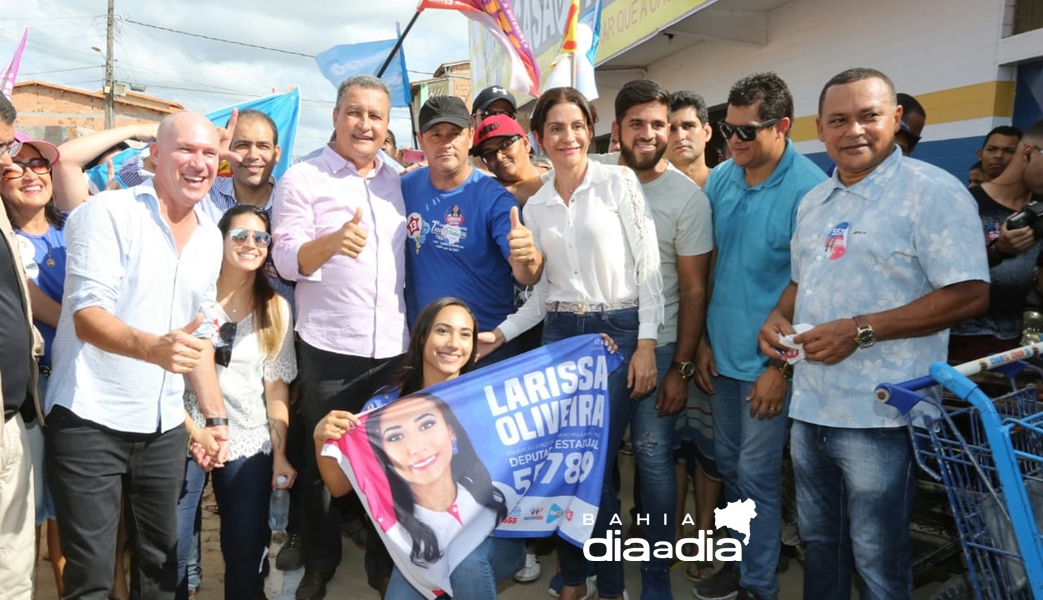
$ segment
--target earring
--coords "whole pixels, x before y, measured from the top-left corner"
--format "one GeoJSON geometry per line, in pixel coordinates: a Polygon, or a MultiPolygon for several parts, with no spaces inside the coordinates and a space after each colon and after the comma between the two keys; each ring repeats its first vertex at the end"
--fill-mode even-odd
{"type": "Polygon", "coordinates": [[[457,440],[458,439],[454,438],[451,441],[452,449],[452,453],[453,455],[457,455],[459,453],[457,440]]]}

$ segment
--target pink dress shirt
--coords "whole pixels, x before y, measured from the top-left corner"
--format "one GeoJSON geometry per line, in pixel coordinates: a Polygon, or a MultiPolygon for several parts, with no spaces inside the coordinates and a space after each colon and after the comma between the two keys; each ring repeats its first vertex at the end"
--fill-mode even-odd
{"type": "Polygon", "coordinates": [[[293,165],[279,181],[275,189],[272,219],[274,264],[283,278],[296,281],[296,330],[305,342],[318,349],[353,356],[385,358],[404,353],[408,339],[404,295],[406,224],[404,203],[398,174],[391,166],[377,159],[377,167],[363,177],[353,165],[327,145],[320,155],[293,165]],[[353,218],[358,207],[363,211],[361,226],[370,233],[366,245],[357,260],[337,253],[308,277],[299,272],[298,253],[302,245],[338,229],[353,218]]]}

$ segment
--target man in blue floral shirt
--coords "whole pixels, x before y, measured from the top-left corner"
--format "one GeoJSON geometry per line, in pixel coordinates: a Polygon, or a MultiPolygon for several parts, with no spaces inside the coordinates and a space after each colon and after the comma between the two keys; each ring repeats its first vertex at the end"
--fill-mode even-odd
{"type": "Polygon", "coordinates": [[[904,419],[895,409],[874,400],[874,386],[881,381],[901,381],[926,374],[932,361],[945,360],[949,326],[987,309],[989,272],[973,198],[958,180],[936,167],[903,156],[893,140],[902,120],[893,84],[882,72],[862,68],[845,71],[827,82],[819,99],[818,133],[837,169],[833,176],[810,191],[801,202],[791,246],[792,280],[759,334],[761,352],[778,359],[778,334],[794,334],[792,322],[815,326],[793,340],[803,346],[807,359],[796,366],[791,403],[791,452],[796,480],[800,533],[806,545],[804,598],[849,598],[853,566],[862,578],[861,598],[911,598],[912,588],[909,520],[915,486],[915,467],[904,419]]]}

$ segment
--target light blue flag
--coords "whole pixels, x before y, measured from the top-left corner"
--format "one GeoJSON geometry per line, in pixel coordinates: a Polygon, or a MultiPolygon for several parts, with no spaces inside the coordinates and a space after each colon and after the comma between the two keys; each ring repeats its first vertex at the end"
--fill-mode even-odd
{"type": "MultiPolygon", "coordinates": [[[[335,46],[314,57],[322,74],[336,87],[345,79],[351,76],[363,74],[376,75],[396,43],[397,39],[335,46]]],[[[395,59],[390,62],[381,79],[391,88],[392,107],[408,107],[411,102],[408,78],[404,58],[404,52],[400,48],[395,59]]]]}
{"type": "Polygon", "coordinates": [[[592,42],[586,56],[592,65],[596,64],[595,62],[600,40],[601,17],[602,9],[602,0],[595,0],[594,5],[589,8],[588,11],[580,16],[580,23],[585,24],[592,30],[592,42]]]}
{"type": "Polygon", "coordinates": [[[204,114],[208,119],[216,125],[224,127],[230,117],[233,107],[241,112],[248,109],[257,110],[266,114],[275,122],[278,132],[278,144],[282,150],[280,160],[272,173],[277,180],[288,169],[292,162],[292,151],[295,141],[299,119],[301,102],[299,88],[295,88],[289,92],[272,95],[226,107],[204,114]]]}
{"type": "MultiPolygon", "coordinates": [[[[267,114],[275,122],[278,132],[278,142],[283,151],[279,162],[273,171],[273,176],[277,179],[287,170],[292,161],[292,151],[298,126],[301,102],[299,88],[295,88],[289,92],[267,96],[219,109],[206,114],[207,118],[217,126],[225,127],[234,107],[239,110],[254,109],[267,114]]],[[[107,165],[101,164],[87,170],[92,194],[104,189],[108,182],[107,165]]],[[[123,163],[129,158],[140,153],[142,150],[130,148],[117,154],[112,158],[117,180],[123,188],[128,186],[121,180],[118,174],[123,163]]]]}

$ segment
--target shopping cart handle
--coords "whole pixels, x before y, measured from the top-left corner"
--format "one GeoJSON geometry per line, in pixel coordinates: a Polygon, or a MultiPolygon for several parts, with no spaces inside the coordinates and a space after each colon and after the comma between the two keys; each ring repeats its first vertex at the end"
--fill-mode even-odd
{"type": "Polygon", "coordinates": [[[899,410],[901,414],[905,415],[925,397],[916,391],[937,385],[935,378],[930,376],[925,376],[897,384],[883,383],[876,387],[875,394],[878,401],[883,402],[899,410]]]}

